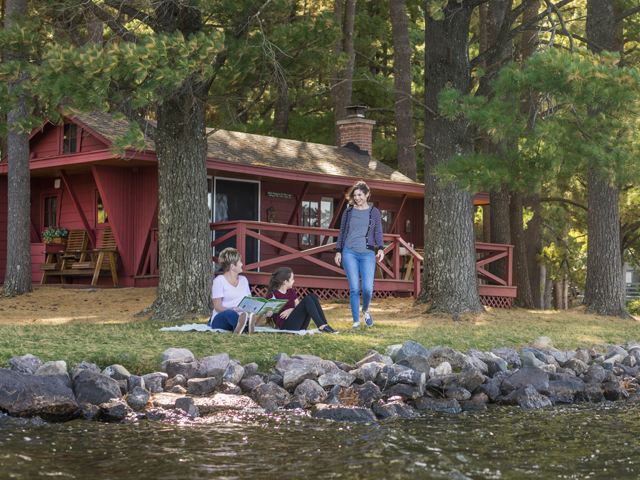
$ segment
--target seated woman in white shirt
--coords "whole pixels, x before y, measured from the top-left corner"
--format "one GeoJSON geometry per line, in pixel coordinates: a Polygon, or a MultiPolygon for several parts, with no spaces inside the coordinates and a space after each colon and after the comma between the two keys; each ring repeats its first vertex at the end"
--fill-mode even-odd
{"type": "Polygon", "coordinates": [[[256,318],[254,314],[247,314],[237,307],[245,296],[251,296],[248,280],[243,276],[239,275],[242,271],[243,264],[241,260],[241,254],[234,248],[226,248],[219,255],[218,262],[224,273],[215,277],[212,287],[212,296],[214,309],[208,324],[210,328],[232,331],[237,334],[242,334],[245,330],[249,333],[253,333],[256,325],[256,318]]]}

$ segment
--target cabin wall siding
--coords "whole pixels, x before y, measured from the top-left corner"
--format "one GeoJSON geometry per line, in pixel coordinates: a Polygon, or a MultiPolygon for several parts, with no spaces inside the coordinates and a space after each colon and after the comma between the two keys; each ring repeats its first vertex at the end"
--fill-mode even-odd
{"type": "Polygon", "coordinates": [[[7,232],[8,210],[8,178],[3,175],[0,179],[0,282],[4,282],[6,272],[7,250],[7,232]]]}

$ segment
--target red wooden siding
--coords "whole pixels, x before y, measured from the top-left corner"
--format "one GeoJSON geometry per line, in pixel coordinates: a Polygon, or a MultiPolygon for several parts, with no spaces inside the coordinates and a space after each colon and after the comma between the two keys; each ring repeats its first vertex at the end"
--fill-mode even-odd
{"type": "Polygon", "coordinates": [[[4,282],[6,270],[7,252],[7,226],[8,204],[7,192],[8,182],[7,177],[2,176],[0,179],[0,281],[4,282]]]}
{"type": "Polygon", "coordinates": [[[134,268],[133,275],[140,274],[139,270],[146,257],[146,250],[147,242],[152,240],[147,238],[150,233],[149,229],[157,226],[158,182],[158,175],[156,167],[148,167],[144,168],[139,168],[134,174],[134,207],[131,212],[135,227],[133,233],[134,237],[133,268],[134,268]]]}
{"type": "MultiPolygon", "coordinates": [[[[63,126],[47,124],[42,131],[35,134],[32,138],[30,144],[30,150],[32,158],[43,158],[61,155],[61,150],[62,132],[63,126]]],[[[84,128],[78,125],[78,136],[82,135],[82,140],[78,139],[80,149],[77,153],[81,152],[85,153],[98,150],[104,150],[108,148],[106,144],[84,128]]]]}

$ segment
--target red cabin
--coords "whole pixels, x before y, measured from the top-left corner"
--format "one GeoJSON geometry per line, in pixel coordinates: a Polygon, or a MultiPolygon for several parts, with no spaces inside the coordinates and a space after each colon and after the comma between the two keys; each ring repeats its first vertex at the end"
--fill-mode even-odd
{"type": "MultiPolygon", "coordinates": [[[[344,272],[333,263],[333,247],[344,204],[344,191],[357,180],[364,179],[372,189],[372,201],[382,212],[387,256],[376,277],[376,297],[418,294],[420,275],[414,275],[422,263],[424,185],[414,182],[370,156],[372,121],[356,117],[340,122],[343,148],[222,130],[209,137],[207,162],[213,260],[223,247],[234,245],[243,253],[246,274],[256,294],[265,289],[270,273],[279,265],[286,265],[295,270],[298,288],[316,291],[321,298],[348,296],[348,286],[344,272]]],[[[104,230],[110,226],[116,241],[119,255],[117,275],[119,286],[144,287],[158,285],[157,213],[158,195],[157,160],[150,140],[145,151],[126,150],[124,158],[115,154],[111,148],[115,138],[126,131],[127,123],[105,114],[79,114],[60,125],[47,124],[31,135],[31,242],[33,283],[40,283],[43,275],[38,266],[46,261],[45,251],[56,249],[42,242],[42,230],[53,225],[88,231],[90,249],[99,246],[104,230]]],[[[488,305],[509,307],[516,290],[511,284],[512,246],[477,244],[481,299],[488,305]],[[505,256],[509,267],[506,279],[490,276],[483,266],[505,256]]],[[[6,260],[7,158],[0,163],[0,279],[4,279],[6,260]]],[[[91,276],[66,277],[66,283],[74,286],[91,284],[91,276]]],[[[98,276],[97,285],[114,285],[110,274],[98,276]]],[[[45,284],[60,284],[62,276],[48,276],[45,284]]],[[[475,204],[488,204],[488,195],[477,194],[475,204]]]]}

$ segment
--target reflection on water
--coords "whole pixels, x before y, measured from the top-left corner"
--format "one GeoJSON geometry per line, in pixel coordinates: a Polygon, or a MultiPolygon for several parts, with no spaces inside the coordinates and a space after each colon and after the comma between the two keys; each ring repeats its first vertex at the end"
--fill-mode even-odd
{"type": "Polygon", "coordinates": [[[248,414],[212,416],[194,423],[176,424],[143,421],[126,425],[93,423],[78,421],[26,429],[0,428],[0,478],[98,478],[105,479],[262,478],[266,479],[331,478],[530,479],[568,478],[590,479],[636,479],[640,477],[640,410],[634,405],[597,405],[530,411],[505,407],[484,412],[453,415],[433,413],[409,420],[387,420],[371,425],[344,424],[318,420],[291,413],[264,415],[248,414]]]}

